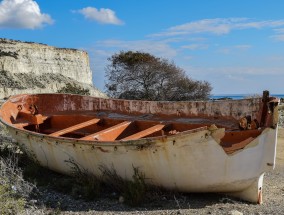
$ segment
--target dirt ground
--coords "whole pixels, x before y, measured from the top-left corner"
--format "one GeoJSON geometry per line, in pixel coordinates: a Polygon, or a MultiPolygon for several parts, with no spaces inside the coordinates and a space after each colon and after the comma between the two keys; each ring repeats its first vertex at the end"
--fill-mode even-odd
{"type": "Polygon", "coordinates": [[[282,168],[280,169],[284,170],[284,128],[279,128],[278,131],[278,137],[277,154],[277,164],[276,168],[282,168]]]}

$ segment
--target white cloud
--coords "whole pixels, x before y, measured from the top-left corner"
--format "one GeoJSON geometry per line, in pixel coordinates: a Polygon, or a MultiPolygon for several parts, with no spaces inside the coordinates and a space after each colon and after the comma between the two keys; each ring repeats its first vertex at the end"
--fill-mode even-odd
{"type": "Polygon", "coordinates": [[[237,51],[246,51],[252,47],[251,45],[236,45],[234,46],[223,47],[221,48],[216,50],[217,53],[228,54],[235,53],[237,51]]]}
{"type": "Polygon", "coordinates": [[[109,9],[102,8],[98,10],[97,8],[91,7],[87,7],[77,11],[82,14],[83,14],[86,19],[93,20],[98,22],[102,24],[109,24],[120,25],[124,23],[119,19],[117,18],[115,13],[113,10],[109,9]]]}
{"type": "Polygon", "coordinates": [[[274,30],[276,34],[276,35],[271,36],[271,38],[272,38],[277,41],[284,41],[284,28],[277,28],[279,29],[274,29],[274,30]]]}
{"type": "Polygon", "coordinates": [[[209,72],[209,70],[207,71],[208,75],[210,72],[212,75],[212,72],[221,74],[226,75],[230,77],[238,75],[238,76],[242,76],[244,77],[249,75],[256,76],[260,75],[261,76],[281,75],[283,74],[283,68],[281,67],[242,67],[235,66],[233,67],[219,67],[211,68],[209,72]]]}
{"type": "Polygon", "coordinates": [[[268,57],[267,58],[267,59],[269,63],[278,64],[279,66],[280,62],[283,67],[284,65],[284,56],[280,54],[281,55],[271,55],[268,57]]]}
{"type": "Polygon", "coordinates": [[[243,81],[248,80],[246,78],[241,76],[230,74],[228,76],[227,74],[227,78],[230,80],[237,81],[243,81]]]}
{"type": "Polygon", "coordinates": [[[151,36],[170,36],[185,35],[194,34],[207,33],[211,34],[220,35],[227,34],[233,30],[251,29],[274,28],[284,26],[284,20],[269,21],[252,21],[251,19],[243,18],[217,18],[215,19],[205,19],[191,22],[176,26],[169,28],[165,31],[160,33],[154,34],[151,36]]]}
{"type": "Polygon", "coordinates": [[[111,40],[104,40],[106,41],[101,41],[97,42],[97,46],[103,47],[106,48],[110,48],[116,52],[116,51],[123,50],[128,50],[137,51],[148,52],[153,54],[159,56],[167,58],[172,58],[176,56],[178,51],[171,47],[166,43],[168,42],[160,41],[143,40],[131,41],[111,40]]]}
{"type": "Polygon", "coordinates": [[[183,59],[187,61],[190,61],[195,57],[191,56],[184,56],[183,59]]]}
{"type": "Polygon", "coordinates": [[[49,15],[41,13],[40,9],[38,5],[35,1],[31,0],[4,0],[0,2],[0,28],[22,28],[33,29],[42,27],[45,24],[51,24],[54,22],[53,21],[49,15]]]}
{"type": "Polygon", "coordinates": [[[274,29],[275,32],[280,34],[284,34],[284,28],[277,28],[279,29],[274,29]]]}
{"type": "Polygon", "coordinates": [[[231,49],[227,47],[223,47],[225,48],[221,48],[216,51],[217,53],[226,54],[230,54],[231,53],[231,49]]]}
{"type": "Polygon", "coordinates": [[[191,45],[185,45],[180,47],[184,49],[195,50],[208,49],[208,45],[204,44],[189,44],[191,45]]]}
{"type": "Polygon", "coordinates": [[[266,89],[274,93],[281,93],[282,85],[283,67],[265,67],[267,68],[259,67],[239,67],[235,66],[233,67],[201,67],[191,68],[190,70],[186,70],[196,79],[209,81],[212,85],[214,94],[229,94],[240,93],[238,94],[247,93],[260,93],[266,89]]]}
{"type": "Polygon", "coordinates": [[[234,46],[234,48],[240,50],[245,51],[251,48],[253,46],[249,45],[238,45],[234,46]]]}

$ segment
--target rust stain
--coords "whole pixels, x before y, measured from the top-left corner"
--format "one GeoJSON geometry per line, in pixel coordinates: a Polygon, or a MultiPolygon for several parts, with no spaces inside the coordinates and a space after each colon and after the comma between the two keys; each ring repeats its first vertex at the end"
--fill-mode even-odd
{"type": "Polygon", "coordinates": [[[108,150],[104,149],[101,147],[95,147],[95,148],[100,150],[101,152],[108,153],[110,151],[108,150]]]}
{"type": "Polygon", "coordinates": [[[260,204],[264,203],[263,202],[262,195],[262,189],[260,186],[258,193],[258,199],[257,203],[260,204]]]}
{"type": "Polygon", "coordinates": [[[101,120],[94,118],[96,119],[89,120],[85,122],[77,124],[73,126],[57,131],[53,133],[49,134],[50,136],[57,137],[73,131],[75,131],[88,126],[98,123],[101,120]]]}

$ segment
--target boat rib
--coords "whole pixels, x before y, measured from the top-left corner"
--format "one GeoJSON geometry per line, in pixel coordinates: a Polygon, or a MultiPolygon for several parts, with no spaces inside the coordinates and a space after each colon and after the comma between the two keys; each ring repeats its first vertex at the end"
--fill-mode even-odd
{"type": "Polygon", "coordinates": [[[65,134],[69,133],[73,131],[75,131],[88,126],[98,123],[101,120],[96,118],[95,119],[89,120],[85,122],[77,124],[73,126],[57,131],[53,133],[49,134],[49,136],[58,137],[65,134]]]}
{"type": "Polygon", "coordinates": [[[163,124],[159,124],[154,126],[153,126],[149,128],[134,134],[120,140],[126,141],[131,140],[136,140],[144,137],[154,133],[158,131],[160,131],[166,126],[163,124]]]}
{"type": "Polygon", "coordinates": [[[82,138],[79,139],[81,140],[93,140],[108,141],[112,141],[116,140],[116,139],[132,122],[130,121],[125,121],[123,122],[118,124],[110,127],[101,131],[95,133],[84,137],[82,138]]]}

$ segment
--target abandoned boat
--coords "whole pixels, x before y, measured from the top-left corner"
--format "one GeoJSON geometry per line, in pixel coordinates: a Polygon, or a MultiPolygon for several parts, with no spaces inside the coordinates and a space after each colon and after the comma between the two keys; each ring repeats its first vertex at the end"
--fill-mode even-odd
{"type": "Polygon", "coordinates": [[[132,179],[134,166],[144,173],[149,184],[184,192],[219,192],[226,193],[251,202],[262,203],[262,189],[264,172],[274,169],[275,163],[277,137],[278,109],[278,99],[269,96],[269,92],[264,90],[262,98],[252,98],[240,100],[181,102],[151,101],[124,100],[99,98],[67,94],[49,94],[19,95],[9,98],[1,107],[0,116],[1,122],[6,125],[12,136],[29,155],[43,166],[62,173],[70,174],[71,170],[67,161],[72,160],[80,167],[95,175],[100,175],[100,165],[114,169],[118,175],[128,180],[132,179]]]}

